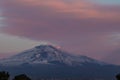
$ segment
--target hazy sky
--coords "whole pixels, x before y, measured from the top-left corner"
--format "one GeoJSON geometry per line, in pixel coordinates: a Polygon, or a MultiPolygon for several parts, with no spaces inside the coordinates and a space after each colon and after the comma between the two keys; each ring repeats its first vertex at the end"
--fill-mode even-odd
{"type": "Polygon", "coordinates": [[[45,41],[62,46],[63,49],[72,53],[85,55],[98,59],[118,64],[120,64],[118,60],[120,56],[120,0],[0,0],[0,51],[1,55],[0,57],[11,55],[24,50],[32,47],[41,43],[41,41],[45,41]]]}

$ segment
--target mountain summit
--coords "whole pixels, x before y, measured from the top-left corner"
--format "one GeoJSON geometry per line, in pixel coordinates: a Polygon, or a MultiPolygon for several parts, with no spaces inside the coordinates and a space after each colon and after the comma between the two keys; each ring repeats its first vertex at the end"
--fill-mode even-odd
{"type": "Polygon", "coordinates": [[[98,80],[96,79],[105,80],[113,80],[116,73],[120,72],[120,66],[112,65],[106,63],[90,58],[86,56],[80,55],[74,55],[64,51],[60,49],[55,46],[51,45],[41,45],[33,48],[20,53],[9,58],[4,59],[0,60],[0,69],[1,71],[6,70],[10,72],[13,76],[16,74],[25,73],[33,78],[33,80],[39,80],[42,78],[48,78],[48,80],[52,78],[56,78],[59,80],[69,79],[72,80],[98,80]]]}
{"type": "Polygon", "coordinates": [[[86,63],[92,64],[105,65],[105,63],[95,60],[86,56],[79,56],[73,55],[59,49],[52,45],[39,45],[41,46],[37,46],[31,49],[25,51],[9,58],[2,60],[0,62],[1,65],[15,65],[30,64],[54,64],[74,66],[78,66],[82,65],[86,63]]]}

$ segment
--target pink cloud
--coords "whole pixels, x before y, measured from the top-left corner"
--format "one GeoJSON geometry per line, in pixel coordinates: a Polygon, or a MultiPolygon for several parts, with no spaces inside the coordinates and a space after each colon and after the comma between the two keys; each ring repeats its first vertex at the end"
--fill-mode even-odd
{"type": "MultiPolygon", "coordinates": [[[[95,18],[110,19],[108,18],[113,19],[120,19],[119,15],[120,11],[119,10],[115,11],[114,9],[109,10],[107,9],[111,7],[103,6],[98,5],[98,6],[92,3],[91,4],[89,0],[89,2],[86,0],[87,1],[82,0],[78,1],[77,0],[69,2],[67,2],[59,0],[16,0],[18,1],[14,0],[10,0],[12,1],[12,3],[18,4],[23,6],[27,6],[36,8],[36,7],[38,8],[43,7],[43,8],[52,10],[54,13],[63,14],[72,14],[72,16],[80,18],[95,18]]],[[[119,5],[118,7],[120,7],[119,5]]]]}
{"type": "Polygon", "coordinates": [[[3,33],[6,33],[19,36],[22,37],[26,37],[31,39],[40,40],[45,40],[58,43],[64,46],[65,49],[69,51],[88,55],[94,57],[101,59],[100,58],[108,54],[104,54],[102,53],[107,53],[113,50],[118,48],[118,46],[110,45],[108,44],[109,38],[106,37],[112,34],[112,32],[120,32],[120,6],[107,6],[97,5],[86,1],[80,0],[76,0],[72,2],[68,2],[61,0],[11,0],[7,1],[3,0],[5,1],[0,1],[1,2],[3,2],[2,7],[4,9],[3,14],[4,12],[3,17],[5,17],[4,23],[7,25],[1,29],[3,33]]]}

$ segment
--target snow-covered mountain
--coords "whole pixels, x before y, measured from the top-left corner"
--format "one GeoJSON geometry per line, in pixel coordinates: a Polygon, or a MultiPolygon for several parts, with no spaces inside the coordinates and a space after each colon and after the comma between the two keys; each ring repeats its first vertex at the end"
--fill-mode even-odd
{"type": "Polygon", "coordinates": [[[55,46],[49,45],[39,45],[41,46],[37,46],[29,50],[27,50],[23,52],[11,57],[6,59],[0,60],[0,64],[4,66],[10,66],[26,64],[59,64],[64,65],[75,66],[79,66],[84,64],[85,63],[89,63],[101,65],[108,65],[104,63],[93,59],[86,56],[78,55],[80,56],[76,55],[72,55],[66,52],[56,48],[55,46]]]}
{"type": "Polygon", "coordinates": [[[80,55],[74,55],[64,51],[60,49],[55,46],[51,45],[41,45],[33,48],[20,53],[9,58],[4,59],[0,60],[0,71],[6,70],[4,71],[9,71],[13,76],[17,74],[24,73],[32,77],[33,79],[34,80],[40,80],[40,78],[48,78],[48,79],[49,80],[49,78],[54,78],[58,78],[58,80],[63,80],[66,78],[70,79],[71,80],[98,80],[96,79],[105,80],[113,80],[115,75],[119,72],[120,72],[120,66],[113,65],[109,64],[93,59],[86,56],[80,55]]]}

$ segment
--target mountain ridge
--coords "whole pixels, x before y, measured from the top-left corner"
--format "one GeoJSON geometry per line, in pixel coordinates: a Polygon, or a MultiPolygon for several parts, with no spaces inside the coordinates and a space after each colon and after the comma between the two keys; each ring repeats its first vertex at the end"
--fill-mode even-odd
{"type": "Polygon", "coordinates": [[[79,66],[83,63],[86,62],[91,63],[95,63],[101,65],[108,65],[107,63],[101,62],[97,60],[93,59],[83,55],[73,55],[69,53],[62,50],[58,49],[55,47],[51,45],[39,45],[41,46],[37,46],[33,48],[20,53],[9,58],[1,60],[0,63],[1,64],[5,65],[5,63],[10,65],[10,64],[12,65],[16,64],[15,65],[25,64],[23,63],[34,64],[41,64],[39,63],[44,64],[54,64],[56,63],[63,64],[71,66],[79,66]]]}

